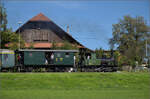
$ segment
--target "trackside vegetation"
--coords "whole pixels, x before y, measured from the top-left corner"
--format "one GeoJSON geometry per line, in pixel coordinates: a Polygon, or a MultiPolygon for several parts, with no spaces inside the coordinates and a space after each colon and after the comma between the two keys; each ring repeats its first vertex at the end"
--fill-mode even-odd
{"type": "Polygon", "coordinates": [[[150,74],[148,73],[139,72],[135,73],[119,72],[115,72],[117,73],[0,73],[0,99],[150,99],[150,74]]]}

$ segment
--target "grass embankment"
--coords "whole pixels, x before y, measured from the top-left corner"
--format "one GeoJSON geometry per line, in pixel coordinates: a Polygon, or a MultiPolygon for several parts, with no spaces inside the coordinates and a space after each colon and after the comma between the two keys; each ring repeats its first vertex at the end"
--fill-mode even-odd
{"type": "Polygon", "coordinates": [[[24,73],[0,73],[0,99],[150,99],[150,77],[149,73],[24,73]]]}

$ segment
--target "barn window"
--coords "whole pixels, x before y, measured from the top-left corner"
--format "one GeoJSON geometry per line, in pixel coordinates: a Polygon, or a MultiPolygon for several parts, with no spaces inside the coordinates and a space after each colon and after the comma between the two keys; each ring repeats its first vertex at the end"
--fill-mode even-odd
{"type": "Polygon", "coordinates": [[[32,52],[31,53],[30,51],[29,56],[32,57],[32,52]]]}
{"type": "Polygon", "coordinates": [[[4,60],[8,60],[8,54],[4,54],[4,60]]]}
{"type": "Polygon", "coordinates": [[[33,41],[36,42],[48,42],[48,33],[40,30],[37,30],[39,31],[35,31],[32,35],[33,35],[33,41]]]}
{"type": "Polygon", "coordinates": [[[67,53],[69,52],[65,53],[65,57],[68,58],[69,57],[69,53],[67,53]]]}

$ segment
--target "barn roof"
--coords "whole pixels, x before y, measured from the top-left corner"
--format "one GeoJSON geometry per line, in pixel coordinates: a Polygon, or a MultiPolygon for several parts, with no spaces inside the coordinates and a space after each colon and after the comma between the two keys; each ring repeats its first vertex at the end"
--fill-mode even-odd
{"type": "Polygon", "coordinates": [[[29,21],[52,21],[50,19],[43,14],[41,13],[39,13],[39,14],[30,19],[29,21]]]}
{"type": "MultiPolygon", "coordinates": [[[[52,32],[53,31],[57,36],[60,36],[58,37],[64,40],[64,41],[68,41],[73,44],[77,44],[78,48],[84,48],[89,50],[92,51],[92,50],[86,47],[79,42],[75,39],[68,33],[66,32],[51,20],[43,14],[41,13],[38,14],[32,18],[24,24],[19,28],[16,30],[16,33],[20,32],[18,31],[22,32],[24,29],[33,28],[29,26],[31,25],[29,24],[42,22],[48,24],[49,24],[49,30],[50,28],[52,32]]],[[[37,48],[47,48],[47,47],[51,48],[51,43],[53,42],[48,42],[46,43],[34,43],[34,47],[37,48]]],[[[30,44],[28,43],[26,43],[25,45],[27,48],[30,44]]],[[[42,28],[47,28],[44,26],[42,26],[42,28]]],[[[6,46],[8,46],[7,44],[6,46]]]]}
{"type": "MultiPolygon", "coordinates": [[[[17,34],[20,30],[20,32],[26,29],[31,28],[33,27],[28,26],[34,22],[46,22],[44,23],[49,24],[49,27],[51,30],[52,31],[56,34],[62,39],[70,42],[71,43],[75,43],[79,45],[84,47],[85,48],[87,47],[85,47],[80,43],[76,40],[68,33],[66,32],[51,20],[43,14],[41,13],[38,14],[32,18],[24,24],[19,28],[16,30],[16,32],[17,34]]],[[[47,28],[43,26],[42,26],[42,28],[47,28]]]]}

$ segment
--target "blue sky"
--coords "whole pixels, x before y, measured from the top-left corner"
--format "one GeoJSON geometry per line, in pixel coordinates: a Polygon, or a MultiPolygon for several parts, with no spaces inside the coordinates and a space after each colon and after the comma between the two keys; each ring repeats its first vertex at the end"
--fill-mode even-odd
{"type": "Polygon", "coordinates": [[[74,38],[87,47],[91,49],[100,48],[100,47],[104,49],[109,49],[108,41],[112,36],[112,24],[116,23],[126,15],[129,15],[133,17],[139,16],[143,16],[145,19],[148,25],[150,25],[150,1],[148,0],[90,0],[70,0],[72,1],[64,0],[39,0],[37,1],[33,0],[29,1],[25,0],[3,0],[4,5],[7,11],[8,17],[8,27],[12,28],[14,32],[19,26],[17,22],[22,21],[23,24],[29,20],[31,18],[41,12],[51,19],[54,22],[59,26],[66,31],[67,25],[71,26],[70,27],[70,31],[69,32],[74,38]]]}

